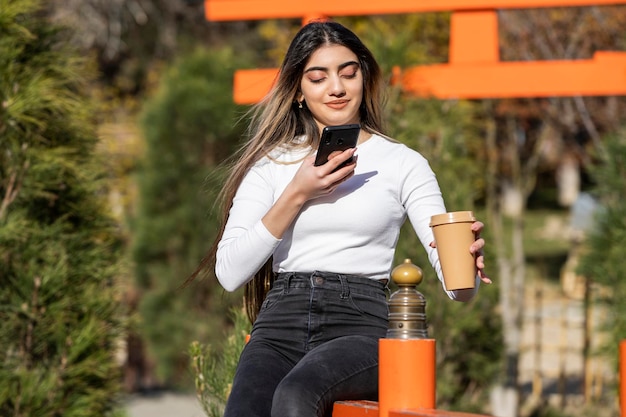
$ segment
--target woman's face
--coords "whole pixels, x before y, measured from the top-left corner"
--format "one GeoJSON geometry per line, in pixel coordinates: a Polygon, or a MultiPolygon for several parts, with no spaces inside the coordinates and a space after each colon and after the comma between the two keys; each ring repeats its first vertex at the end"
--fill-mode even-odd
{"type": "Polygon", "coordinates": [[[305,66],[301,84],[301,94],[297,97],[298,101],[304,100],[321,130],[324,126],[359,123],[359,110],[363,96],[363,77],[357,56],[349,48],[338,45],[325,45],[316,50],[311,56],[305,66]]]}

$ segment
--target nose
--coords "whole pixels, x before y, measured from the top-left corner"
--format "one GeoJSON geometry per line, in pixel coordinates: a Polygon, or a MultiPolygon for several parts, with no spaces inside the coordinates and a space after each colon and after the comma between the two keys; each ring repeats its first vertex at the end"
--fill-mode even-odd
{"type": "Polygon", "coordinates": [[[341,97],[345,95],[346,93],[341,77],[337,76],[333,76],[331,81],[329,95],[337,97],[341,97]]]}

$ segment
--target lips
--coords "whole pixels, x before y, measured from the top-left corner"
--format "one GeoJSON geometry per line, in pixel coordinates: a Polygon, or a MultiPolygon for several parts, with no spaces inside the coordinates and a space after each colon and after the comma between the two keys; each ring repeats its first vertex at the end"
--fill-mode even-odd
{"type": "Polygon", "coordinates": [[[342,108],[346,107],[349,102],[349,100],[333,100],[335,101],[327,102],[326,105],[328,107],[339,110],[340,109],[344,109],[342,108]]]}

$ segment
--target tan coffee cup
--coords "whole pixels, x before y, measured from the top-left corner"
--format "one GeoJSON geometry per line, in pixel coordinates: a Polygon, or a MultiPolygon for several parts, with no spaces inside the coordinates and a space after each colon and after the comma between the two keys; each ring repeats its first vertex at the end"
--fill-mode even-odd
{"type": "Polygon", "coordinates": [[[454,290],[475,288],[477,270],[474,255],[469,252],[470,247],[475,240],[475,235],[471,228],[471,224],[476,221],[472,211],[458,211],[432,216],[430,224],[433,232],[444,279],[444,283],[447,290],[454,290]]]}

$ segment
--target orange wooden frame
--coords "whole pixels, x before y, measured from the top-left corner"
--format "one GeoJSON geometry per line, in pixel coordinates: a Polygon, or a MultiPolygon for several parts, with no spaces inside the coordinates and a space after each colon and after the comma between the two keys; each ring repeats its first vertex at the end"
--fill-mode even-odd
{"type": "Polygon", "coordinates": [[[207,21],[252,20],[286,18],[303,18],[310,15],[329,16],[343,16],[417,13],[447,11],[461,11],[505,9],[521,9],[551,7],[562,7],[623,4],[623,1],[615,0],[340,0],[317,0],[313,2],[277,0],[205,0],[205,14],[207,21]]]}
{"type": "MultiPolygon", "coordinates": [[[[422,96],[430,96],[442,99],[458,98],[462,99],[596,95],[626,95],[626,52],[598,52],[591,60],[564,60],[521,62],[499,62],[498,25],[496,9],[509,8],[551,7],[626,4],[624,0],[396,0],[318,0],[314,3],[304,2],[285,2],[281,0],[206,0],[206,18],[212,20],[234,20],[301,17],[304,24],[310,19],[326,16],[451,11],[450,57],[447,64],[414,67],[399,71],[394,80],[407,92],[422,96]]],[[[237,70],[234,79],[234,101],[240,104],[251,104],[259,101],[270,89],[277,75],[277,69],[237,70]]]]}

